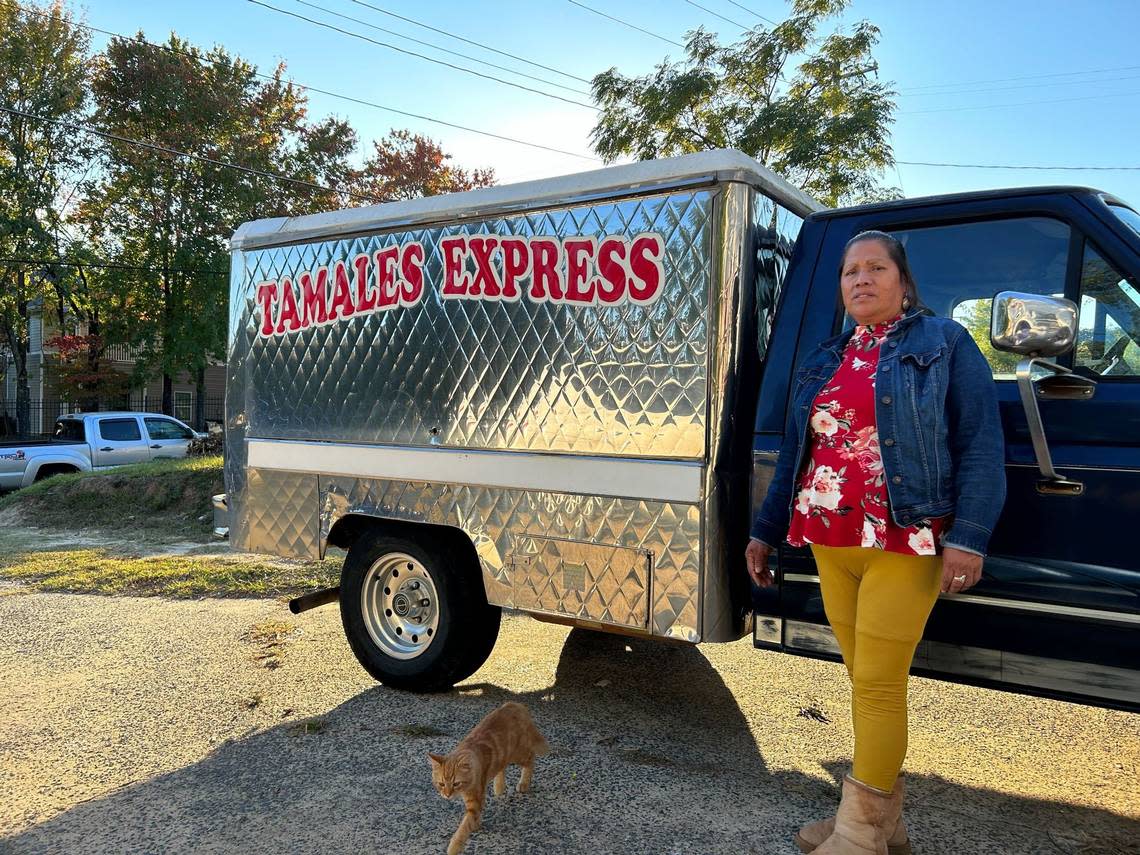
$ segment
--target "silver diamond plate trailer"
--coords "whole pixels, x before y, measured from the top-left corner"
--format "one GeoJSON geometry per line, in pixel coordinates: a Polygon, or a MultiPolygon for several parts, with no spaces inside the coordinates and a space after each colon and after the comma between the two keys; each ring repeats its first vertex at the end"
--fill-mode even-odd
{"type": "Polygon", "coordinates": [[[715,151],[446,196],[243,225],[232,238],[225,469],[230,537],[234,548],[300,558],[322,558],[329,546],[348,548],[339,594],[347,637],[363,665],[388,684],[421,690],[444,687],[474,672],[491,651],[501,606],[593,628],[694,642],[735,640],[751,629],[741,552],[746,539],[759,328],[771,322],[772,307],[801,219],[819,205],[738,151],[715,151]]]}

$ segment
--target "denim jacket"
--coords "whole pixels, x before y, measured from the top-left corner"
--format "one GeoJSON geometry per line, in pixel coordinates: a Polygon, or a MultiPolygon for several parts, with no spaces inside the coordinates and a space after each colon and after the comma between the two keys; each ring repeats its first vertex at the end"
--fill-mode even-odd
{"type": "MultiPolygon", "coordinates": [[[[903,317],[882,344],[875,380],[875,415],[892,519],[900,526],[909,526],[922,519],[954,515],[951,523],[942,544],[983,555],[1005,499],[1004,441],[991,369],[975,342],[961,325],[914,308],[903,317]]],[[[798,369],[793,386],[790,413],[771,486],[753,522],[751,536],[772,546],[782,543],[787,534],[798,475],[810,450],[809,422],[813,400],[839,366],[852,329],[823,342],[798,369]]]]}

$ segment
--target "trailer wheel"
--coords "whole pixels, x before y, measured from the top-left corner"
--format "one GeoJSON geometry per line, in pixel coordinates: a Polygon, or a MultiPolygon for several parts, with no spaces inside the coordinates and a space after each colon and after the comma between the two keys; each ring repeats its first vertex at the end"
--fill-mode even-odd
{"type": "Polygon", "coordinates": [[[355,656],[370,674],[389,687],[421,692],[443,691],[474,673],[489,656],[499,632],[501,609],[487,604],[477,565],[448,542],[429,543],[367,531],[351,546],[342,570],[340,608],[344,631],[355,656]]]}

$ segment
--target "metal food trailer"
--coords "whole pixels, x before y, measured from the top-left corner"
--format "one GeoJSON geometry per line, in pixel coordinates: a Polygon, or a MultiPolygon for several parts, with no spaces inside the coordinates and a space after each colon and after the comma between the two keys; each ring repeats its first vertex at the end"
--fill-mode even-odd
{"type": "Polygon", "coordinates": [[[738,151],[713,151],[545,180],[335,212],[246,223],[232,237],[225,464],[229,534],[234,548],[297,558],[323,558],[330,547],[348,549],[340,587],[306,603],[339,599],[348,639],[364,666],[386,683],[420,690],[445,687],[477,670],[494,643],[501,607],[591,628],[693,642],[735,640],[751,630],[751,602],[741,559],[748,529],[752,431],[761,361],[759,325],[768,324],[801,219],[820,205],[738,151]]]}

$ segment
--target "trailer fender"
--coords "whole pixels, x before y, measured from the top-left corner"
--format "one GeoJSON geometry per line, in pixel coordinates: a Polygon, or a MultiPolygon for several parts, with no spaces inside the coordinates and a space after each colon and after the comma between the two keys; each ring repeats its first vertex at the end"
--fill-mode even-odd
{"type": "Polygon", "coordinates": [[[484,565],[474,542],[467,532],[458,527],[425,522],[418,522],[388,517],[369,511],[351,511],[335,520],[321,544],[321,553],[323,558],[329,546],[347,550],[366,532],[377,532],[427,543],[446,541],[470,560],[463,563],[480,577],[480,583],[489,602],[493,602],[484,574],[481,570],[484,565]]]}

